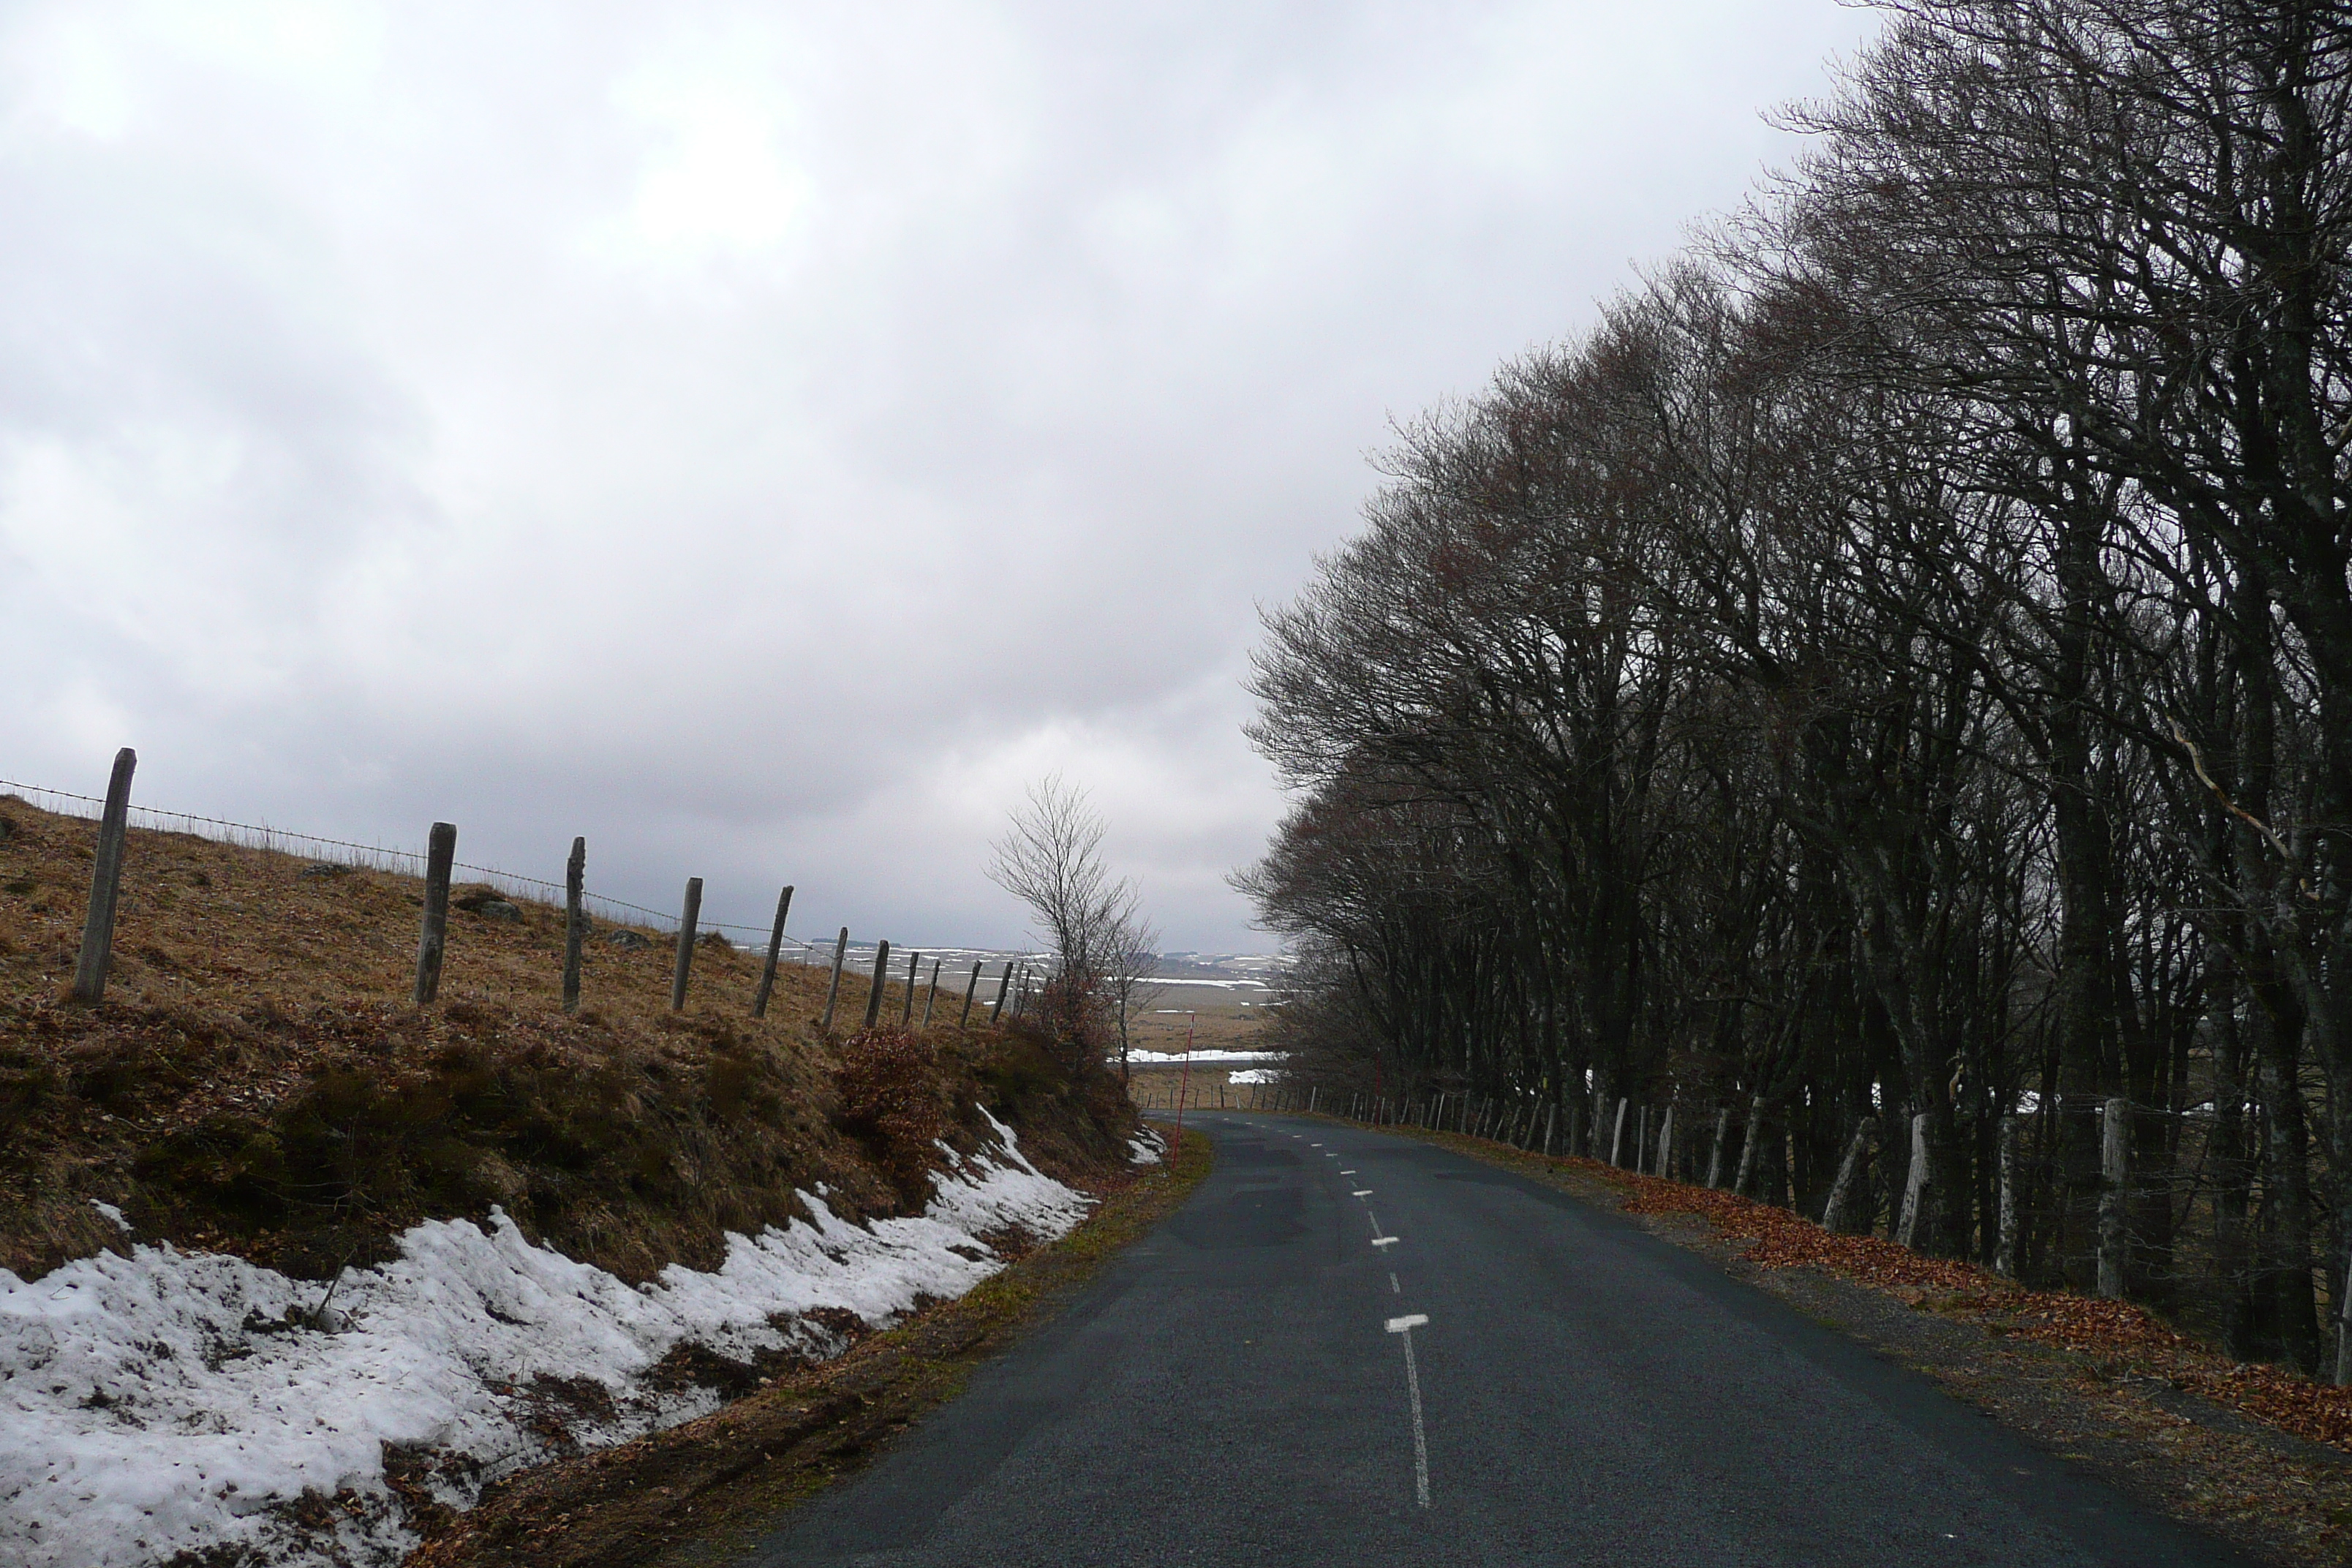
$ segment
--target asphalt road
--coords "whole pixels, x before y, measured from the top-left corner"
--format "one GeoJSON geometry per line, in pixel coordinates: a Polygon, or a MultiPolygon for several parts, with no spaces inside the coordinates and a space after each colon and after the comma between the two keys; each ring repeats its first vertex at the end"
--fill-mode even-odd
{"type": "Polygon", "coordinates": [[[1217,1139],[1217,1167],[1180,1212],[1111,1266],[1068,1311],[1012,1350],[867,1471],[806,1505],[746,1561],[752,1565],[1390,1564],[1827,1565],[2204,1565],[2246,1561],[2137,1508],[2095,1479],[2010,1436],[1986,1417],[1692,1256],[1557,1191],[1418,1142],[1274,1115],[1218,1112],[1187,1118],[1217,1139]]]}

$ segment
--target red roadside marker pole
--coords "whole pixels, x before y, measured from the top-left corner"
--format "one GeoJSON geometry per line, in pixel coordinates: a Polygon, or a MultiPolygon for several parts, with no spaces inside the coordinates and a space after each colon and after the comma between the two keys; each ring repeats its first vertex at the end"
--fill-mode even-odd
{"type": "Polygon", "coordinates": [[[1197,1015],[1188,1013],[1188,1033],[1183,1062],[1180,1074],[1180,1088],[1174,1142],[1171,1146],[1171,1164],[1177,1150],[1181,1149],[1183,1113],[1189,1083],[1189,1059],[1193,1041],[1193,1030],[1197,1015]]]}

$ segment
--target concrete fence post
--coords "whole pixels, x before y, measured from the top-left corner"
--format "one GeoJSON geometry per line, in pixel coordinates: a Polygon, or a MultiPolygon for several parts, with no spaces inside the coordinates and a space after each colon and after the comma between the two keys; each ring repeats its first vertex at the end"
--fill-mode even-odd
{"type": "Polygon", "coordinates": [[[1896,1239],[1906,1248],[1914,1248],[1919,1217],[1931,1184],[1927,1134],[1929,1120],[1927,1113],[1920,1112],[1911,1119],[1911,1152],[1896,1239]]]}
{"type": "Polygon", "coordinates": [[[1995,1270],[2007,1278],[2017,1279],[2021,1270],[2021,1217],[2019,1206],[2021,1118],[2007,1114],[2000,1120],[1998,1134],[1999,1188],[1997,1237],[1994,1261],[1995,1270]]]}
{"type": "Polygon", "coordinates": [[[1732,1189],[1738,1195],[1748,1195],[1752,1178],[1756,1172],[1762,1142],[1764,1096],[1759,1090],[1753,1095],[1745,1126],[1741,1155],[1732,1189]]]}
{"type": "Polygon", "coordinates": [[[671,1011],[682,1011],[688,994],[694,945],[697,933],[703,883],[701,878],[689,878],[687,883],[682,908],[670,1004],[671,1011]]]}
{"type": "Polygon", "coordinates": [[[2352,1385],[2352,1240],[2347,1240],[2345,1258],[2346,1271],[2337,1276],[2339,1286],[2337,1297],[2338,1333],[2334,1381],[2338,1386],[2352,1385]]]}
{"type": "Polygon", "coordinates": [[[1715,1128],[1706,1184],[1709,1190],[1719,1188],[1730,1110],[1727,1106],[1719,1108],[1715,1128]]]}
{"type": "Polygon", "coordinates": [[[1609,1163],[1612,1168],[1621,1165],[1622,1143],[1630,1100],[1628,1097],[1620,1097],[1614,1119],[1609,1163]]]}
{"type": "Polygon", "coordinates": [[[772,994],[780,958],[781,948],[793,891],[793,885],[785,885],[781,891],[764,961],[761,976],[751,1005],[751,1017],[764,1017],[772,994]]]}
{"type": "Polygon", "coordinates": [[[2126,1296],[2128,1272],[2130,1176],[2129,1163],[2132,1108],[2128,1099],[2114,1096],[2104,1102],[2102,1134],[2102,1187],[2098,1207],[2097,1289],[2103,1299],[2120,1300],[2126,1296]]]}
{"type": "Polygon", "coordinates": [[[421,931],[413,992],[413,1005],[422,1008],[436,999],[446,945],[450,877],[457,833],[453,824],[435,823],[430,830],[421,931]]]}
{"type": "Polygon", "coordinates": [[[70,995],[75,1002],[93,1005],[101,1001],[110,963],[110,949],[127,837],[128,799],[136,763],[135,750],[126,747],[119,750],[113,763],[98,833],[84,928],[70,995]]]}
{"type": "Polygon", "coordinates": [[[1860,1120],[1844,1152],[1823,1212],[1822,1226],[1832,1232],[1843,1232],[1849,1226],[1853,1192],[1864,1167],[1873,1121],[1865,1114],[1860,1120]]]}

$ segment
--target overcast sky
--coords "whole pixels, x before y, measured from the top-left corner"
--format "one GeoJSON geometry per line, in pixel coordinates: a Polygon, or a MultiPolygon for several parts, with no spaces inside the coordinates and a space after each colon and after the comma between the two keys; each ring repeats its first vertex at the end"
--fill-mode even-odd
{"type": "Polygon", "coordinates": [[[1538,4],[682,4],[112,5],[80,1],[0,8],[0,776],[99,794],[115,747],[136,745],[142,803],[414,846],[436,816],[460,825],[460,858],[549,878],[584,832],[592,888],[667,908],[696,873],[718,918],[758,921],[783,880],[799,885],[793,927],[923,944],[1013,944],[1025,921],[982,876],[988,844],[1026,782],[1055,770],[1091,791],[1171,949],[1266,950],[1224,875],[1259,849],[1283,803],[1238,732],[1255,619],[1355,527],[1391,418],[1476,390],[1500,358],[1579,330],[1602,298],[1793,150],[1762,111],[1812,93],[1875,23],[1829,0],[1538,4]]]}

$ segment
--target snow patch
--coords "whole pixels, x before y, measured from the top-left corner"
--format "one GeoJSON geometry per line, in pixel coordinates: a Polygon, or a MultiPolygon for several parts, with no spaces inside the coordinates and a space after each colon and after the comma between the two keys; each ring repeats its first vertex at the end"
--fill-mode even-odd
{"type": "Polygon", "coordinates": [[[469,1507],[485,1483],[561,1452],[541,1430],[551,1390],[569,1390],[565,1421],[581,1447],[604,1446],[709,1412],[719,1401],[710,1390],[656,1391],[643,1376],[673,1348],[691,1342],[739,1361],[763,1350],[837,1355],[842,1339],[803,1318],[815,1309],[845,1309],[879,1328],[927,1298],[954,1298],[1003,1267],[981,1237],[1016,1227],[1043,1241],[1068,1233],[1093,1201],[1036,1170],[1008,1127],[987,1117],[1000,1145],[933,1176],[934,1196],[921,1216],[852,1225],[809,1192],[797,1194],[812,1219],[728,1239],[728,1258],[715,1273],[672,1267],[640,1287],[530,1241],[500,1209],[486,1229],[467,1220],[426,1221],[402,1236],[394,1262],[346,1273],[333,1292],[340,1312],[320,1312],[324,1289],[227,1256],[181,1253],[167,1243],[76,1260],[31,1283],[0,1268],[0,1560],[34,1568],[131,1568],[223,1546],[245,1547],[277,1565],[394,1564],[414,1544],[384,1472],[386,1448],[433,1455],[424,1484],[444,1503],[469,1507]],[[340,1498],[331,1536],[304,1530],[289,1508],[307,1494],[340,1498]],[[579,1399],[591,1380],[606,1398],[579,1399]]]}
{"type": "Polygon", "coordinates": [[[1203,1047],[1192,1052],[1160,1053],[1142,1050],[1132,1050],[1128,1058],[1129,1068],[1180,1068],[1189,1061],[1192,1066],[1212,1066],[1261,1064],[1285,1060],[1288,1053],[1203,1047]]]}

